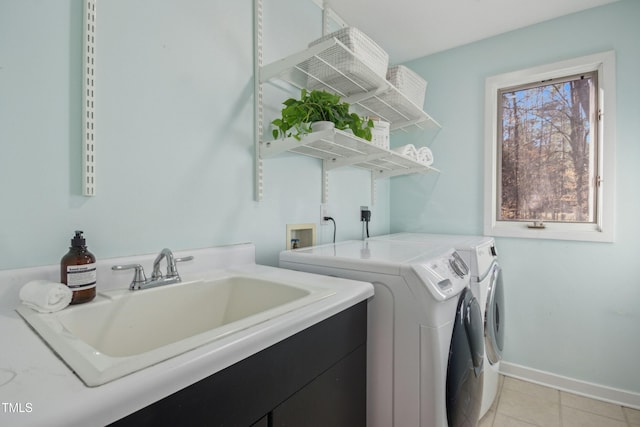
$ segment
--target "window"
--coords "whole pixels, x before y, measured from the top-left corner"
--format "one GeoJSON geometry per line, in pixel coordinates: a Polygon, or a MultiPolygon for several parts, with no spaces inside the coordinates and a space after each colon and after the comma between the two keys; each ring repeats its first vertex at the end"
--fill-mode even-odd
{"type": "Polygon", "coordinates": [[[613,51],[487,78],[485,93],[485,161],[486,165],[485,186],[485,235],[600,241],[613,241],[615,170],[614,162],[615,150],[615,57],[613,51]]]}
{"type": "Polygon", "coordinates": [[[558,79],[554,79],[498,90],[497,172],[499,205],[497,212],[497,220],[594,223],[596,217],[597,195],[596,189],[597,139],[592,137],[597,134],[597,71],[558,79]]]}

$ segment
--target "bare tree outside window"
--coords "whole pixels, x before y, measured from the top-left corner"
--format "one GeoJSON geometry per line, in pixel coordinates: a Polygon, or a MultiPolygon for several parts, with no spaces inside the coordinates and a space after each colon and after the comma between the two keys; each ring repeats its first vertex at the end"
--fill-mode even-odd
{"type": "Polygon", "coordinates": [[[616,135],[616,64],[614,51],[607,51],[488,76],[485,82],[485,126],[484,217],[483,221],[484,233],[489,236],[604,242],[615,241],[616,135]]]}
{"type": "Polygon", "coordinates": [[[498,138],[499,181],[497,219],[503,221],[529,221],[595,223],[596,219],[597,193],[596,188],[597,142],[597,71],[563,78],[503,89],[498,91],[498,138]]]}

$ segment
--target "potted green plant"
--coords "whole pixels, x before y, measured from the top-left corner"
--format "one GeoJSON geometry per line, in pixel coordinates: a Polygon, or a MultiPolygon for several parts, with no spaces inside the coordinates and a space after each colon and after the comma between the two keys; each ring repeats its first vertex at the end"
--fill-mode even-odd
{"type": "Polygon", "coordinates": [[[302,88],[300,99],[289,98],[283,102],[284,107],[281,112],[281,117],[271,121],[275,128],[272,132],[274,139],[289,137],[293,137],[298,140],[303,136],[312,132],[312,123],[325,121],[334,123],[336,129],[343,130],[350,129],[354,135],[369,141],[372,137],[371,130],[373,122],[354,113],[349,112],[350,105],[345,102],[340,102],[340,96],[329,92],[316,90],[308,91],[302,88]]]}

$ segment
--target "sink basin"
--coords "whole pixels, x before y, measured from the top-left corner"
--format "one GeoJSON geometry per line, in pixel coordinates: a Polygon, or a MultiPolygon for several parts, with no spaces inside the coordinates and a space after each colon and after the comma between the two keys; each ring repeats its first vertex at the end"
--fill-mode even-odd
{"type": "MultiPolygon", "coordinates": [[[[114,291],[103,294],[108,298],[95,304],[62,311],[55,316],[62,326],[70,333],[90,345],[102,354],[114,357],[134,356],[216,328],[219,336],[237,329],[241,320],[310,295],[310,291],[269,281],[239,277],[231,277],[216,281],[196,282],[174,286],[159,287],[142,291],[114,291]],[[232,324],[226,328],[221,327],[232,324]]],[[[252,318],[251,323],[259,318],[252,318]]]]}
{"type": "Polygon", "coordinates": [[[331,290],[287,283],[281,283],[248,276],[229,276],[215,279],[186,282],[138,291],[123,289],[101,292],[92,303],[70,307],[55,313],[39,313],[25,306],[20,306],[17,311],[82,380],[89,386],[99,385],[198,347],[270,320],[333,294],[331,290]]]}

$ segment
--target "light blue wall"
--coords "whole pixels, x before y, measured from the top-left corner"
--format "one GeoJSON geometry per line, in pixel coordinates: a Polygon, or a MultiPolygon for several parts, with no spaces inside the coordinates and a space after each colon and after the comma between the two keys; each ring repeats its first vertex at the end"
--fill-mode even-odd
{"type": "Polygon", "coordinates": [[[614,244],[499,238],[497,242],[506,286],[506,361],[576,379],[640,393],[640,370],[637,366],[640,347],[640,204],[638,194],[640,151],[639,128],[640,108],[640,86],[638,82],[640,67],[640,2],[628,0],[551,21],[416,60],[407,64],[429,80],[426,108],[444,127],[432,144],[436,166],[443,171],[440,175],[413,176],[394,180],[391,185],[391,231],[424,231],[465,234],[483,234],[483,182],[484,82],[488,76],[612,49],[617,53],[617,238],[614,244]]]}
{"type": "MultiPolygon", "coordinates": [[[[256,243],[258,262],[275,265],[279,251],[284,249],[286,223],[317,223],[319,243],[331,241],[332,225],[320,226],[321,168],[319,160],[290,155],[264,162],[264,202],[253,201],[253,9],[251,1],[161,0],[111,0],[98,2],[96,135],[97,141],[97,196],[90,198],[81,196],[80,178],[81,116],[81,36],[82,0],[39,1],[5,0],[0,3],[0,229],[0,270],[57,263],[66,251],[74,229],[84,229],[89,248],[100,258],[159,251],[166,246],[176,250],[250,241],[256,243]]],[[[265,5],[265,63],[305,47],[308,42],[320,36],[321,14],[312,1],[266,0],[265,5]]],[[[330,214],[336,219],[338,239],[360,238],[359,206],[370,205],[370,175],[362,170],[346,169],[330,173],[330,214]]],[[[389,182],[381,182],[377,189],[377,202],[373,210],[372,232],[383,233],[389,230],[389,182]]],[[[289,94],[282,92],[270,110],[272,114],[289,94]]]]}

